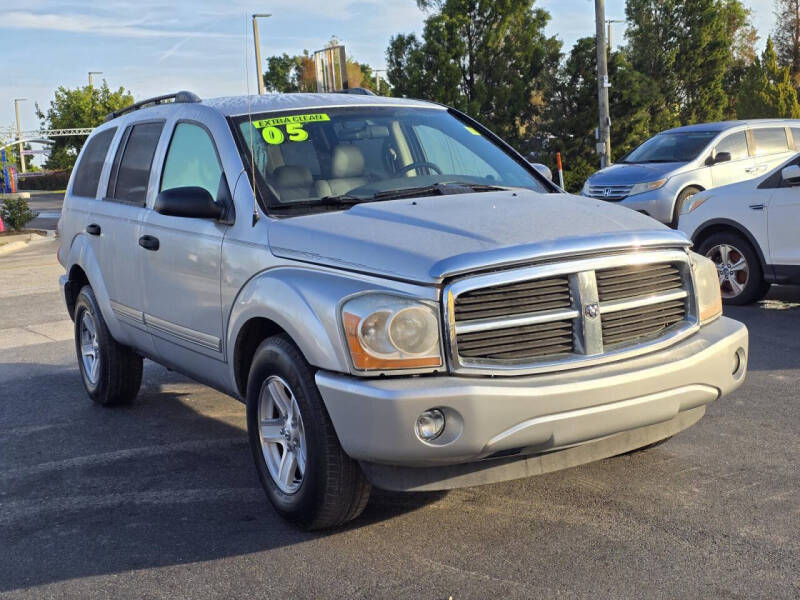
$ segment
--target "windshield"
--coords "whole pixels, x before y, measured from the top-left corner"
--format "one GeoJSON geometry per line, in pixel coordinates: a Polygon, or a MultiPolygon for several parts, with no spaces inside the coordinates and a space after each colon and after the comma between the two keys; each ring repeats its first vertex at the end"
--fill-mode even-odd
{"type": "Polygon", "coordinates": [[[717,132],[704,132],[685,132],[663,133],[652,137],[634,150],[620,162],[627,163],[681,162],[688,162],[695,159],[704,148],[717,136],[717,132]]]}
{"type": "Polygon", "coordinates": [[[234,129],[239,138],[245,164],[254,166],[257,189],[271,210],[297,211],[404,197],[497,190],[509,187],[521,187],[543,192],[551,192],[546,183],[478,131],[441,108],[353,107],[349,108],[324,108],[279,113],[273,112],[234,118],[234,129]]]}

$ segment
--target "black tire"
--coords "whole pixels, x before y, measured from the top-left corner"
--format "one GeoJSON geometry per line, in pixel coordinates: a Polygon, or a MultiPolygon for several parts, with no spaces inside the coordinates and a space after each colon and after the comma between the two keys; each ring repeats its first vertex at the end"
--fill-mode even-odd
{"type": "Polygon", "coordinates": [[[703,190],[697,188],[699,187],[690,186],[681,191],[675,203],[672,219],[670,225],[673,229],[677,229],[680,215],[684,204],[687,199],[703,190]]]}
{"type": "Polygon", "coordinates": [[[357,462],[346,455],[341,446],[315,382],[314,370],[288,336],[277,335],[264,340],[256,351],[249,374],[247,392],[247,422],[249,439],[259,478],[267,496],[276,511],[284,518],[308,530],[336,527],[356,518],[365,508],[369,498],[371,487],[357,462]],[[269,379],[277,376],[287,384],[299,408],[303,428],[306,458],[305,469],[297,489],[291,493],[284,492],[270,473],[262,448],[259,426],[259,398],[269,379]]]}
{"type": "Polygon", "coordinates": [[[745,282],[739,282],[744,288],[737,294],[730,284],[722,283],[721,287],[723,303],[730,305],[744,305],[753,303],[763,298],[769,290],[769,284],[764,281],[763,271],[759,257],[750,242],[738,233],[731,231],[724,231],[713,234],[702,241],[698,248],[698,253],[708,257],[719,263],[719,257],[713,249],[723,246],[728,246],[734,249],[746,262],[749,274],[745,282]]]}
{"type": "Polygon", "coordinates": [[[127,404],[133,401],[138,393],[142,381],[143,359],[128,347],[118,343],[110,334],[102,315],[91,287],[86,285],[81,290],[76,301],[74,317],[75,344],[78,364],[84,386],[90,398],[99,405],[108,406],[127,404]],[[89,314],[95,327],[96,355],[100,357],[94,379],[87,372],[81,347],[82,323],[89,314]]]}

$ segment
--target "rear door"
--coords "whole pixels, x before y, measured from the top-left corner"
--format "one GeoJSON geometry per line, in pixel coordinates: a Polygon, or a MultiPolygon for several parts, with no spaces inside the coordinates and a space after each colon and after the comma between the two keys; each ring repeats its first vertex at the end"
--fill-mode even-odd
{"type": "Polygon", "coordinates": [[[101,202],[96,203],[91,220],[97,231],[98,245],[96,253],[111,302],[112,309],[120,322],[123,339],[117,340],[152,355],[152,343],[144,325],[144,295],[142,286],[141,249],[138,244],[150,177],[152,162],[164,125],[164,121],[148,121],[135,123],[127,127],[119,144],[112,165],[106,192],[101,202]]]}
{"type": "MultiPolygon", "coordinates": [[[[768,232],[770,261],[773,265],[792,266],[800,266],[800,185],[791,185],[776,177],[776,186],[767,206],[768,220],[768,232]]],[[[799,164],[796,159],[792,164],[799,164]]]]}
{"type": "MultiPolygon", "coordinates": [[[[214,364],[207,361],[223,361],[223,342],[220,277],[220,259],[222,240],[229,226],[214,220],[163,215],[148,208],[140,235],[157,240],[157,247],[143,252],[143,276],[145,290],[145,320],[152,335],[157,354],[164,362],[197,376],[208,375],[214,364]]],[[[174,127],[164,160],[155,170],[159,177],[157,191],[185,187],[200,187],[209,192],[215,201],[227,206],[231,202],[229,189],[213,138],[205,126],[193,121],[178,121],[174,127]]]]}
{"type": "Polygon", "coordinates": [[[746,131],[739,131],[724,136],[715,147],[712,156],[717,157],[722,151],[731,154],[731,160],[714,164],[710,168],[713,187],[717,187],[744,180],[753,176],[748,173],[754,165],[754,158],[750,156],[746,131]]]}

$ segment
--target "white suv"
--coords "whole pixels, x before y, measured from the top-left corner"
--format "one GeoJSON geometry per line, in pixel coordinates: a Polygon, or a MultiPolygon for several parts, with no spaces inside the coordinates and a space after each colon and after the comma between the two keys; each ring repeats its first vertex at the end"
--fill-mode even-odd
{"type": "Polygon", "coordinates": [[[689,235],[698,251],[714,261],[717,265],[723,301],[729,304],[748,304],[763,298],[772,284],[800,284],[800,172],[800,154],[763,177],[699,193],[688,200],[679,221],[679,229],[689,235]]]}

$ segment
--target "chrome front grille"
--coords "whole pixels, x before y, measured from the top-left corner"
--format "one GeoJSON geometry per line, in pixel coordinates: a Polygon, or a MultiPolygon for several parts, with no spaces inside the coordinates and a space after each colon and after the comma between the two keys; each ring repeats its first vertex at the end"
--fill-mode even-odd
{"type": "Polygon", "coordinates": [[[697,327],[693,289],[687,254],[679,250],[658,250],[576,260],[467,277],[451,282],[446,288],[445,320],[448,325],[450,358],[454,371],[487,374],[514,374],[564,369],[616,359],[655,349],[685,337],[697,327]]]}
{"type": "Polygon", "coordinates": [[[633,185],[590,185],[587,191],[588,196],[604,200],[613,201],[619,201],[627,197],[631,192],[633,185]]]}
{"type": "Polygon", "coordinates": [[[467,321],[502,316],[511,316],[538,312],[546,310],[570,308],[571,304],[568,276],[515,283],[468,291],[460,295],[455,301],[455,318],[459,321],[467,321]]]}

